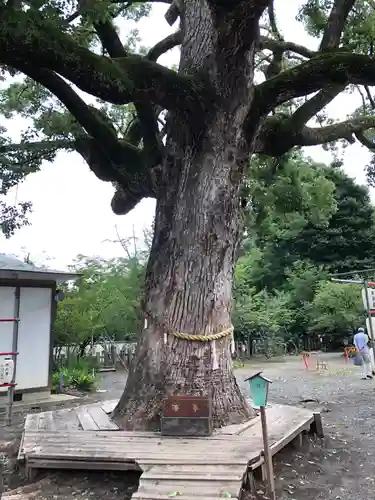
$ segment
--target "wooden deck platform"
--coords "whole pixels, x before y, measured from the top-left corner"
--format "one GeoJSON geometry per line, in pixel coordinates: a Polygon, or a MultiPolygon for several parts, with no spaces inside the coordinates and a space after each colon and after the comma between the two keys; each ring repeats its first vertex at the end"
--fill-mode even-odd
{"type": "MultiPolygon", "coordinates": [[[[39,469],[56,468],[98,470],[138,470],[142,472],[139,490],[132,498],[147,500],[167,499],[174,493],[182,500],[190,500],[199,497],[211,500],[222,498],[240,499],[244,490],[251,489],[253,484],[253,470],[261,468],[263,461],[260,417],[243,424],[219,429],[209,438],[182,438],[162,437],[157,433],[121,432],[108,416],[118,401],[109,401],[103,403],[72,409],[40,413],[27,416],[24,433],[19,452],[19,460],[24,462],[29,475],[39,469]]],[[[292,441],[299,440],[304,432],[311,430],[320,432],[320,416],[309,410],[290,406],[272,405],[267,409],[270,444],[274,455],[292,441]]]]}

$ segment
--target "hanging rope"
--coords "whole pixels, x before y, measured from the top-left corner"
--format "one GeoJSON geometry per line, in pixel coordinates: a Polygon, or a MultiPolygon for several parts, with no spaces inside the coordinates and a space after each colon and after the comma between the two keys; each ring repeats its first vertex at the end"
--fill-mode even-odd
{"type": "Polygon", "coordinates": [[[190,334],[179,332],[168,332],[170,335],[183,340],[191,341],[208,342],[218,340],[232,334],[235,327],[232,326],[228,328],[217,333],[205,335],[199,334],[190,334]]]}

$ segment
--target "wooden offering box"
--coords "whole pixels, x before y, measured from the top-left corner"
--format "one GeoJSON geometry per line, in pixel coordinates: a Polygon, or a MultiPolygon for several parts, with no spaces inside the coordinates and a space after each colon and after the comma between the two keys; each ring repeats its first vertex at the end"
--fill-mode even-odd
{"type": "Polygon", "coordinates": [[[161,431],[162,435],[187,437],[188,436],[210,436],[212,433],[212,410],[211,399],[207,397],[191,396],[169,396],[165,403],[163,415],[161,421],[161,431]]]}

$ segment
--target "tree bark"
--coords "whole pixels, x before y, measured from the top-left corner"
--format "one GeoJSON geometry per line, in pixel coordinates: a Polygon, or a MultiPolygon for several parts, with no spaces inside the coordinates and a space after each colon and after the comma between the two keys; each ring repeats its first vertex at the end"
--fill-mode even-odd
{"type": "MultiPolygon", "coordinates": [[[[253,144],[244,138],[243,125],[251,104],[254,55],[256,36],[252,14],[246,19],[246,10],[239,15],[239,26],[235,27],[231,16],[232,29],[203,1],[185,1],[181,21],[184,37],[181,52],[180,71],[203,75],[217,92],[217,100],[212,104],[208,98],[201,116],[188,116],[182,111],[170,112],[167,119],[168,133],[156,210],[155,231],[147,272],[144,305],[147,327],[142,334],[123,395],[112,416],[125,429],[158,429],[164,401],[168,395],[199,395],[212,397],[214,427],[243,422],[255,415],[248,405],[234,377],[231,353],[231,335],[218,340],[201,342],[175,338],[173,332],[208,335],[228,329],[231,325],[231,291],[237,247],[242,229],[239,193],[253,144]],[[242,28],[246,33],[242,36],[239,32],[242,28]]],[[[253,127],[255,140],[258,124],[253,127]]]]}
{"type": "MultiPolygon", "coordinates": [[[[253,414],[246,403],[234,377],[231,354],[231,334],[215,342],[189,341],[176,338],[170,333],[177,332],[208,335],[227,329],[231,324],[231,292],[234,262],[241,227],[236,183],[230,180],[231,166],[224,158],[225,153],[214,156],[211,151],[201,151],[193,157],[181,159],[183,174],[178,185],[166,184],[164,198],[157,203],[154,238],[149,261],[146,281],[145,308],[147,327],[143,333],[130,372],[125,391],[114,414],[114,418],[123,428],[140,429],[159,429],[161,410],[165,397],[172,394],[212,396],[214,425],[219,426],[248,419],[253,414]],[[218,365],[215,370],[215,357],[218,365]]],[[[175,164],[170,164],[169,169],[177,168],[175,164]]]]}
{"type": "Polygon", "coordinates": [[[171,394],[212,396],[214,427],[243,421],[254,416],[234,378],[231,354],[231,334],[214,342],[189,341],[176,338],[170,333],[175,332],[209,335],[231,327],[231,290],[237,247],[241,233],[241,219],[239,193],[244,166],[237,162],[229,145],[235,127],[231,128],[223,115],[211,124],[208,136],[195,151],[184,145],[192,143],[183,139],[185,128],[176,115],[170,118],[174,132],[167,145],[169,153],[163,170],[169,173],[164,184],[164,191],[157,202],[154,237],[147,271],[144,306],[148,326],[142,335],[123,395],[113,417],[125,429],[156,429],[160,427],[160,417],[164,399],[171,394]]]}

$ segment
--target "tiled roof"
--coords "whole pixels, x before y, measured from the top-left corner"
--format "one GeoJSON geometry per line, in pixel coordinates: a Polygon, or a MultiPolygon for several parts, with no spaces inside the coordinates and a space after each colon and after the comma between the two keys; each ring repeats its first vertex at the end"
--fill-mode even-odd
{"type": "Polygon", "coordinates": [[[24,262],[13,255],[8,255],[0,252],[0,270],[22,272],[20,271],[27,272],[45,273],[54,274],[65,274],[69,275],[74,274],[66,271],[60,271],[43,267],[38,267],[32,264],[24,262]]]}

